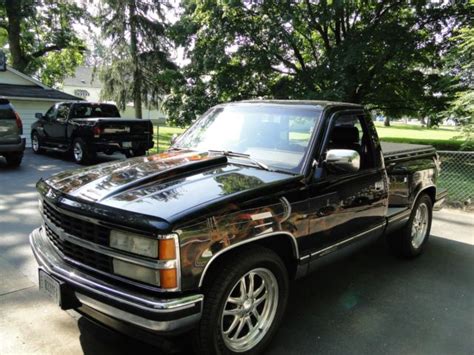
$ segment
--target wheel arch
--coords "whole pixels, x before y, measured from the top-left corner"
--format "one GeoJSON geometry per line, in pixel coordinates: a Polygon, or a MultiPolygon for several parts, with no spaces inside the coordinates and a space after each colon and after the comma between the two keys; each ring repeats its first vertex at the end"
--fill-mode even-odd
{"type": "Polygon", "coordinates": [[[427,186],[420,186],[417,190],[415,197],[412,202],[412,207],[411,205],[412,209],[417,200],[418,200],[422,193],[426,193],[430,198],[432,202],[433,206],[435,204],[436,200],[436,186],[434,185],[429,185],[427,186]]]}
{"type": "Polygon", "coordinates": [[[295,276],[297,267],[297,262],[299,258],[299,251],[296,239],[290,232],[278,231],[259,236],[239,242],[224,249],[212,256],[205,266],[200,278],[198,287],[202,287],[216,268],[228,257],[237,254],[241,248],[250,247],[253,245],[257,245],[274,251],[283,261],[287,268],[290,279],[295,276]]]}

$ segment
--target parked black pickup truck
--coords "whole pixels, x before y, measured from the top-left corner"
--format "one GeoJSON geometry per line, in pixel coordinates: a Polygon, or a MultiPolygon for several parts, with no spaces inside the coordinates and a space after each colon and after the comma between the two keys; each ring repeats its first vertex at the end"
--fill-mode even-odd
{"type": "Polygon", "coordinates": [[[77,163],[86,164],[94,161],[97,152],[103,152],[107,154],[112,154],[117,151],[123,153],[128,157],[144,155],[149,148],[153,147],[153,127],[150,120],[121,118],[117,107],[111,104],[86,102],[82,101],[56,103],[44,115],[40,113],[36,114],[37,121],[31,127],[32,152],[39,153],[45,150],[50,150],[64,152],[71,152],[74,159],[77,163]]]}
{"type": "Polygon", "coordinates": [[[196,351],[205,354],[258,353],[270,342],[283,318],[289,291],[289,280],[304,276],[331,258],[385,236],[392,251],[401,256],[411,258],[422,253],[429,236],[433,209],[440,208],[446,194],[435,187],[440,165],[435,150],[430,146],[390,144],[382,147],[371,119],[360,105],[313,101],[249,101],[216,106],[201,117],[165,153],[104,164],[91,168],[63,172],[37,183],[44,224],[30,235],[31,246],[40,266],[40,288],[51,295],[63,309],[73,308],[85,316],[146,339],[149,335],[193,331],[196,351]]]}

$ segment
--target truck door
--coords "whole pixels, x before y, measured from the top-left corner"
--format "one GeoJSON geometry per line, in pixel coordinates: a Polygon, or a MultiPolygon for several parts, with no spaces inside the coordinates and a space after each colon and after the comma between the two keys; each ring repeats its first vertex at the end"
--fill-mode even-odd
{"type": "Polygon", "coordinates": [[[382,234],[388,200],[388,186],[380,147],[376,133],[372,131],[373,127],[368,116],[361,111],[352,113],[345,111],[333,116],[328,123],[321,150],[317,159],[319,163],[312,181],[309,187],[309,236],[302,241],[302,248],[317,256],[335,250],[338,246],[358,239],[382,234]],[[343,149],[355,151],[360,157],[360,169],[354,172],[336,171],[325,161],[328,152],[335,149],[343,149]]]}
{"type": "Polygon", "coordinates": [[[57,104],[50,107],[43,117],[43,118],[41,126],[41,137],[45,144],[50,145],[50,144],[54,144],[52,141],[52,136],[49,135],[52,131],[52,126],[57,114],[57,104]]]}
{"type": "Polygon", "coordinates": [[[55,113],[48,117],[47,122],[44,126],[45,132],[48,138],[49,143],[58,146],[63,145],[66,139],[66,135],[67,121],[71,104],[67,103],[55,105],[55,113]]]}

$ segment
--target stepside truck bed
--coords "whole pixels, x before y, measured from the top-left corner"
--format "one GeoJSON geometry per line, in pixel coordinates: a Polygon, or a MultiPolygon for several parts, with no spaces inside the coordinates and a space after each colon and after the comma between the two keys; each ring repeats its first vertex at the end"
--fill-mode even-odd
{"type": "Polygon", "coordinates": [[[432,196],[435,209],[441,206],[447,194],[444,189],[435,188],[435,183],[439,169],[439,165],[438,156],[434,147],[427,145],[381,142],[382,149],[385,160],[385,164],[389,178],[390,183],[389,192],[389,207],[387,212],[388,226],[389,230],[398,227],[410,214],[412,203],[416,200],[418,192],[424,187],[426,187],[426,181],[433,181],[434,195],[432,196]],[[440,201],[437,205],[434,201],[440,201]]]}
{"type": "Polygon", "coordinates": [[[435,156],[436,152],[435,148],[429,145],[411,144],[405,143],[401,143],[381,142],[382,149],[386,163],[389,163],[402,160],[410,160],[414,158],[435,156]]]}

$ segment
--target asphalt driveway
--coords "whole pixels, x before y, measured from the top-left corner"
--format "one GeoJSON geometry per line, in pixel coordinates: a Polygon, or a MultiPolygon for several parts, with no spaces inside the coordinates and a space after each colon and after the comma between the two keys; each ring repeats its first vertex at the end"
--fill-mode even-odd
{"type": "MultiPolygon", "coordinates": [[[[368,354],[474,354],[474,214],[445,210],[435,214],[429,247],[423,256],[411,261],[400,260],[387,255],[382,244],[373,246],[292,284],[289,307],[282,327],[268,351],[269,354],[368,354]]],[[[74,163],[60,156],[46,155],[36,156],[28,151],[20,169],[8,169],[0,159],[0,354],[37,353],[102,354],[106,353],[123,354],[133,353],[152,354],[167,354],[165,348],[157,348],[100,327],[80,317],[74,312],[64,312],[37,291],[37,273],[36,264],[28,244],[28,234],[40,224],[35,186],[37,180],[63,170],[78,167],[74,163]]],[[[193,350],[185,340],[173,346],[181,348],[181,352],[188,354],[193,350]]],[[[101,161],[123,158],[119,155],[110,157],[101,156],[101,161]]]]}

